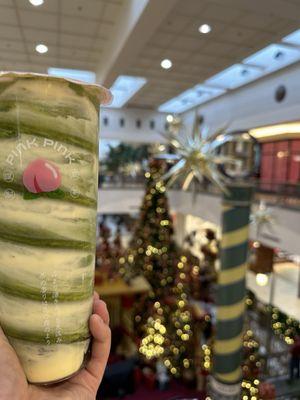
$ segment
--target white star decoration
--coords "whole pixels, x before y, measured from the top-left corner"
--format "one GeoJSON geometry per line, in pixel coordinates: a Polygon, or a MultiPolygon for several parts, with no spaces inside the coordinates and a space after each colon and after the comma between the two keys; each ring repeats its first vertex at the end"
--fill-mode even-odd
{"type": "Polygon", "coordinates": [[[259,236],[264,226],[268,227],[271,231],[276,219],[271,210],[266,206],[265,202],[261,201],[258,207],[255,212],[252,213],[250,219],[251,223],[256,226],[257,230],[257,236],[259,236]]]}
{"type": "MultiPolygon", "coordinates": [[[[176,135],[172,130],[166,134],[162,134],[175,149],[176,154],[161,154],[156,157],[170,161],[177,161],[175,165],[161,178],[168,181],[168,186],[172,186],[178,178],[183,177],[184,179],[182,188],[187,191],[193,179],[197,179],[201,183],[205,177],[207,179],[221,190],[226,193],[226,176],[220,171],[219,167],[226,164],[239,165],[239,160],[226,156],[217,153],[218,139],[209,141],[202,138],[197,126],[197,120],[196,118],[191,136],[184,133],[176,135]]],[[[211,136],[214,138],[221,137],[225,129],[224,127],[211,136]]]]}

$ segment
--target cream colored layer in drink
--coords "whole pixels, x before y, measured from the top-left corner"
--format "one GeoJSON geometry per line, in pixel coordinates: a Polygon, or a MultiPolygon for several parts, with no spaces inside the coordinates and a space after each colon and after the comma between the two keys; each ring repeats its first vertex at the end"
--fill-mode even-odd
{"type": "Polygon", "coordinates": [[[26,372],[29,382],[42,383],[51,382],[60,380],[64,377],[69,377],[75,372],[79,370],[83,362],[82,355],[87,353],[89,344],[89,340],[73,343],[75,344],[59,344],[48,347],[38,344],[31,343],[13,338],[10,338],[10,342],[14,347],[22,361],[23,366],[26,372]],[[40,368],[42,364],[44,368],[40,368]]]}

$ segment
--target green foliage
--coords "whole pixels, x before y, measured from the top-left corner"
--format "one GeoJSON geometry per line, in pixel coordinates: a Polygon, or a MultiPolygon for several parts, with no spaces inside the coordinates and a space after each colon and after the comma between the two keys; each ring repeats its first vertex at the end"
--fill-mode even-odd
{"type": "Polygon", "coordinates": [[[128,165],[135,163],[142,163],[143,161],[148,159],[149,155],[148,145],[133,146],[125,143],[121,143],[117,146],[109,146],[109,150],[105,160],[103,163],[105,168],[109,172],[114,173],[118,173],[120,170],[128,165]]]}

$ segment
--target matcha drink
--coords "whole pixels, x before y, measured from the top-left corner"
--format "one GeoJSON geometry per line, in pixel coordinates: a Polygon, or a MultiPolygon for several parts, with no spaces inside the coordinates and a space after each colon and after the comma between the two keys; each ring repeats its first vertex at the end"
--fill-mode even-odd
{"type": "Polygon", "coordinates": [[[92,309],[97,202],[99,105],[109,100],[109,93],[102,87],[42,75],[9,73],[0,73],[0,324],[19,357],[29,381],[35,383],[46,383],[61,380],[75,373],[83,364],[89,345],[90,338],[88,322],[92,309]]]}

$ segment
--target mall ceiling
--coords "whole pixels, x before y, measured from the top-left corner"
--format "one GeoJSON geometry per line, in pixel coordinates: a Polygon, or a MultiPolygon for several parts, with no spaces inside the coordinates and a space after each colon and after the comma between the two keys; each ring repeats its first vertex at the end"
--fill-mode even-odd
{"type": "Polygon", "coordinates": [[[116,24],[119,23],[120,12],[126,0],[45,0],[41,6],[35,7],[27,0],[0,0],[0,69],[11,70],[18,70],[38,72],[46,72],[48,67],[57,67],[92,70],[96,70],[99,64],[114,31],[116,24]],[[45,54],[38,54],[35,50],[36,43],[45,43],[50,50],[45,54]]]}
{"type": "Polygon", "coordinates": [[[110,86],[120,74],[138,75],[147,78],[148,82],[140,92],[131,99],[128,105],[143,108],[154,108],[187,89],[271,43],[279,41],[282,37],[299,28],[300,0],[137,0],[45,0],[43,6],[35,7],[26,0],[0,0],[0,69],[46,72],[48,67],[59,67],[92,70],[97,72],[98,81],[110,86]],[[45,54],[38,54],[35,50],[36,43],[46,43],[50,50],[45,54]],[[170,70],[161,69],[160,63],[163,58],[172,59],[173,65],[170,70]],[[199,34],[198,27],[205,23],[212,27],[210,34],[199,34]]]}

